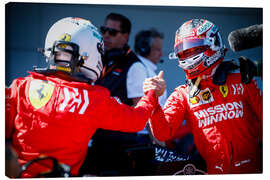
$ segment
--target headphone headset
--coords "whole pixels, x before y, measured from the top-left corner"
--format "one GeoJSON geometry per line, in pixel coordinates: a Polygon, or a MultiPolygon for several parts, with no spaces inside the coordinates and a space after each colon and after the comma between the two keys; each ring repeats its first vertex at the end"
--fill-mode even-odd
{"type": "Polygon", "coordinates": [[[136,35],[135,40],[135,47],[134,45],[135,52],[144,57],[148,56],[150,54],[151,50],[152,32],[148,30],[143,30],[145,31],[141,31],[136,35]]]}

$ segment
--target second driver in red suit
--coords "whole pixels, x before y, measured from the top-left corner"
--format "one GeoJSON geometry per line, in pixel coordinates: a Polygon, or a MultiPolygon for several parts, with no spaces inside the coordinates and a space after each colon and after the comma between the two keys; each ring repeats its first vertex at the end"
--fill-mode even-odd
{"type": "MultiPolygon", "coordinates": [[[[185,119],[191,128],[194,137],[194,141],[199,152],[206,162],[208,174],[249,173],[262,173],[262,94],[254,79],[249,82],[242,82],[240,73],[224,72],[227,63],[223,62],[225,51],[217,26],[208,20],[200,19],[193,19],[185,23],[176,31],[176,35],[174,49],[179,61],[179,66],[185,71],[188,83],[177,87],[173,93],[169,97],[163,110],[159,107],[155,109],[150,121],[151,128],[155,137],[160,141],[164,141],[172,138],[185,119]],[[226,75],[226,79],[222,81],[217,81],[222,75],[226,75]]],[[[145,81],[144,86],[144,93],[153,88],[158,80],[151,78],[145,81]]]]}
{"type": "MultiPolygon", "coordinates": [[[[69,17],[57,21],[50,29],[46,38],[44,53],[48,66],[47,68],[35,68],[34,72],[30,72],[30,76],[15,79],[9,88],[6,89],[6,139],[12,138],[12,147],[17,151],[19,164],[23,165],[27,162],[43,155],[56,158],[59,162],[70,166],[72,175],[78,175],[78,171],[85,157],[89,141],[97,128],[101,128],[126,132],[136,132],[143,129],[150,115],[157,104],[156,101],[157,97],[161,95],[165,89],[165,82],[161,83],[160,87],[144,96],[135,108],[123,104],[112,97],[107,89],[100,86],[91,85],[92,82],[96,81],[99,77],[103,68],[102,60],[103,44],[101,36],[94,25],[89,21],[82,19],[69,17]]],[[[48,170],[47,164],[39,163],[35,163],[26,170],[21,177],[35,177],[40,173],[48,170]]]]}

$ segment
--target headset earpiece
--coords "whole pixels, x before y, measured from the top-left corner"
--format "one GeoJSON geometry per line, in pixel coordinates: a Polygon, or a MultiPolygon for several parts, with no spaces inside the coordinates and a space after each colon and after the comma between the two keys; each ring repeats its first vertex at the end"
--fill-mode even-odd
{"type": "Polygon", "coordinates": [[[135,52],[144,57],[149,55],[151,51],[151,43],[152,35],[151,31],[142,31],[138,33],[135,39],[135,52]]]}

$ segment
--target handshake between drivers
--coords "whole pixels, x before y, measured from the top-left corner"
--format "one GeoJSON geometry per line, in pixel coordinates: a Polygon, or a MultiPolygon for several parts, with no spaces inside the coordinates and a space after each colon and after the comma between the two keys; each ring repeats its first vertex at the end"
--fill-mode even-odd
{"type": "Polygon", "coordinates": [[[166,88],[166,84],[164,78],[163,80],[163,76],[164,72],[162,71],[160,71],[158,75],[150,78],[145,79],[144,81],[143,88],[144,93],[145,95],[148,91],[153,90],[156,92],[154,93],[158,96],[156,97],[162,96],[166,88]]]}

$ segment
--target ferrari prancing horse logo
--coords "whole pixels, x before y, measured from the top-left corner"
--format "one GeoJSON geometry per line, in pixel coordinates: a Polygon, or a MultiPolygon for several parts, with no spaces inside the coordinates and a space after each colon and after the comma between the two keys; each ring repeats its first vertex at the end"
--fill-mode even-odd
{"type": "Polygon", "coordinates": [[[219,86],[219,89],[224,98],[227,97],[228,93],[228,86],[226,85],[223,85],[219,86]]]}
{"type": "Polygon", "coordinates": [[[38,109],[44,106],[50,99],[53,93],[54,89],[54,84],[47,81],[37,80],[33,80],[30,82],[29,95],[29,99],[33,107],[34,107],[37,109],[38,109]]]}

